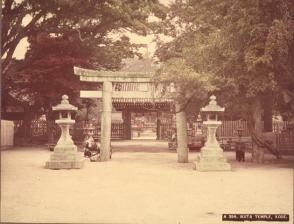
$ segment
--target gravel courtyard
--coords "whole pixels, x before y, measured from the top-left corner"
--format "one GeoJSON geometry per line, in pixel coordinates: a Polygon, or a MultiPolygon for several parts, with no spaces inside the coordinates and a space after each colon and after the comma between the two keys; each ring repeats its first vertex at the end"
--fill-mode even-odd
{"type": "Polygon", "coordinates": [[[45,148],[38,147],[15,148],[1,152],[1,222],[31,222],[112,223],[156,223],[193,224],[198,223],[205,224],[230,223],[221,221],[221,213],[283,213],[290,214],[290,224],[293,224],[293,166],[293,157],[286,157],[281,161],[277,161],[269,155],[266,163],[260,166],[249,162],[241,163],[234,162],[234,154],[230,152],[226,154],[234,170],[230,172],[198,172],[192,169],[197,152],[193,152],[189,154],[190,163],[184,164],[177,163],[177,154],[167,150],[167,143],[152,141],[113,142],[113,156],[111,161],[100,163],[93,163],[86,159],[84,168],[79,170],[49,170],[44,168],[45,162],[49,159],[50,151],[45,148]]]}

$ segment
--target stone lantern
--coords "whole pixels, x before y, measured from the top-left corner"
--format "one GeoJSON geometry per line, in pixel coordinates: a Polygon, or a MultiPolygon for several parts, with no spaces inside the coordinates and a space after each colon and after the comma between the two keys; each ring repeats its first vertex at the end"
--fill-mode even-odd
{"type": "Polygon", "coordinates": [[[93,137],[94,135],[95,126],[91,123],[88,123],[85,127],[84,129],[85,139],[86,141],[89,137],[93,137]]]}
{"type": "Polygon", "coordinates": [[[196,135],[202,135],[203,134],[202,131],[202,121],[201,116],[202,115],[198,114],[196,122],[196,135]]]}
{"type": "Polygon", "coordinates": [[[226,162],[226,158],[224,156],[223,151],[218,142],[216,138],[216,132],[217,128],[221,125],[221,121],[218,121],[218,116],[224,112],[224,108],[219,106],[216,101],[216,97],[214,95],[210,97],[210,101],[208,105],[203,108],[201,108],[201,112],[207,117],[207,120],[202,123],[207,126],[207,139],[204,146],[201,150],[201,153],[198,159],[195,163],[196,170],[201,171],[227,171],[231,170],[230,164],[226,162]]]}
{"type": "Polygon", "coordinates": [[[45,167],[49,169],[63,169],[82,168],[84,161],[80,153],[78,153],[76,144],[75,146],[69,131],[70,128],[76,121],[71,119],[71,114],[73,111],[77,111],[77,107],[75,107],[69,103],[67,95],[63,95],[62,98],[61,103],[56,106],[52,107],[53,111],[58,112],[59,118],[55,122],[60,126],[61,130],[61,135],[54,149],[54,151],[51,155],[49,161],[47,161],[45,167]]]}

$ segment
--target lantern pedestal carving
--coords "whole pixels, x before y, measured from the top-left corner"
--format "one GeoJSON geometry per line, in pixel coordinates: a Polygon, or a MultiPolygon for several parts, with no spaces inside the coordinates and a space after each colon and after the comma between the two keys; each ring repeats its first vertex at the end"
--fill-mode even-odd
{"type": "Polygon", "coordinates": [[[231,167],[229,163],[227,163],[226,159],[224,156],[222,148],[220,147],[218,142],[216,138],[216,131],[217,127],[221,125],[221,121],[214,121],[210,120],[203,123],[206,125],[208,129],[208,133],[207,140],[204,147],[201,149],[201,153],[198,159],[195,163],[195,169],[199,171],[230,171],[231,167]]]}
{"type": "Polygon", "coordinates": [[[66,97],[64,95],[62,103],[55,107],[54,106],[52,110],[61,111],[59,118],[56,122],[60,127],[62,132],[59,140],[54,148],[54,152],[50,155],[50,159],[45,163],[45,168],[52,169],[78,169],[83,167],[84,160],[81,154],[77,151],[77,147],[74,143],[69,132],[69,127],[75,123],[75,121],[71,119],[70,111],[76,110],[76,108],[69,104],[66,97]],[[66,112],[64,117],[62,116],[62,112],[66,112]]]}

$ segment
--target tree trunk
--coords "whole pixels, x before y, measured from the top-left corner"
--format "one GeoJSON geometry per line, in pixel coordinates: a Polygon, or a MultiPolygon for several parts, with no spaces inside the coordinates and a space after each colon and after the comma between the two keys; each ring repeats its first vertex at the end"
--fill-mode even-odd
{"type": "MultiPolygon", "coordinates": [[[[263,109],[261,104],[259,100],[257,98],[252,104],[252,112],[253,124],[253,128],[256,134],[258,135],[262,135],[263,130],[262,117],[262,113],[263,109]]],[[[264,149],[257,144],[257,142],[253,141],[253,142],[252,161],[255,162],[259,163],[263,163],[264,161],[264,149]]]]}
{"type": "Polygon", "coordinates": [[[266,142],[263,136],[263,132],[264,130],[263,126],[262,117],[263,108],[260,100],[258,99],[254,99],[249,106],[249,115],[247,119],[248,123],[248,127],[252,138],[253,149],[252,150],[252,161],[258,163],[263,163],[264,161],[264,152],[266,148],[267,150],[278,158],[280,158],[280,156],[276,148],[273,147],[273,146],[266,142]]]}
{"type": "Polygon", "coordinates": [[[176,118],[177,138],[177,146],[178,162],[181,163],[187,163],[188,161],[188,157],[187,130],[187,126],[186,113],[183,109],[182,111],[181,108],[182,105],[177,102],[176,103],[176,118]]]}
{"type": "Polygon", "coordinates": [[[54,144],[55,142],[53,128],[54,130],[54,121],[52,120],[48,120],[46,121],[47,123],[47,140],[48,144],[54,144]]]}
{"type": "Polygon", "coordinates": [[[56,140],[55,138],[54,140],[54,124],[55,124],[53,112],[49,110],[52,108],[49,109],[48,107],[47,111],[50,111],[46,113],[46,117],[47,129],[47,138],[48,144],[55,144],[56,140]]]}
{"type": "Polygon", "coordinates": [[[160,140],[162,136],[161,135],[160,131],[161,127],[161,122],[160,117],[161,119],[160,114],[161,116],[160,112],[157,112],[156,128],[156,139],[159,140],[160,140]]]}
{"type": "Polygon", "coordinates": [[[131,112],[129,111],[123,111],[122,114],[123,112],[123,117],[124,133],[124,139],[126,140],[130,140],[132,139],[131,128],[131,112]]]}
{"type": "Polygon", "coordinates": [[[263,118],[264,122],[264,132],[272,132],[272,124],[273,106],[273,97],[271,93],[269,93],[265,98],[263,105],[263,110],[264,114],[263,118]]]}
{"type": "Polygon", "coordinates": [[[32,115],[31,111],[29,107],[25,107],[24,117],[23,124],[23,133],[24,133],[23,135],[24,139],[23,139],[26,144],[30,142],[31,142],[32,139],[30,138],[32,137],[31,134],[31,129],[32,115]]]}

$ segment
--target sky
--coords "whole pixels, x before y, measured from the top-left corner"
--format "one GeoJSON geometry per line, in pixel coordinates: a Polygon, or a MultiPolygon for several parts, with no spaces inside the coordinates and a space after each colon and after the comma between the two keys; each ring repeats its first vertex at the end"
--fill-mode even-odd
{"type": "MultiPolygon", "coordinates": [[[[138,44],[147,44],[148,48],[147,49],[143,49],[142,48],[141,53],[145,53],[148,49],[148,53],[152,56],[155,51],[156,45],[153,41],[154,37],[154,35],[141,36],[134,34],[130,33],[126,34],[130,37],[131,42],[138,44]]],[[[27,38],[23,38],[18,45],[14,53],[13,57],[14,57],[17,59],[23,59],[27,50],[27,49],[29,46],[28,41],[27,43],[27,38]]],[[[159,0],[162,4],[167,5],[174,0],[159,0]]],[[[29,22],[31,18],[27,17],[26,17],[23,22],[24,24],[29,22]]],[[[169,40],[165,37],[162,37],[162,39],[167,41],[169,40]]],[[[19,1],[21,0],[16,0],[19,1]]]]}

